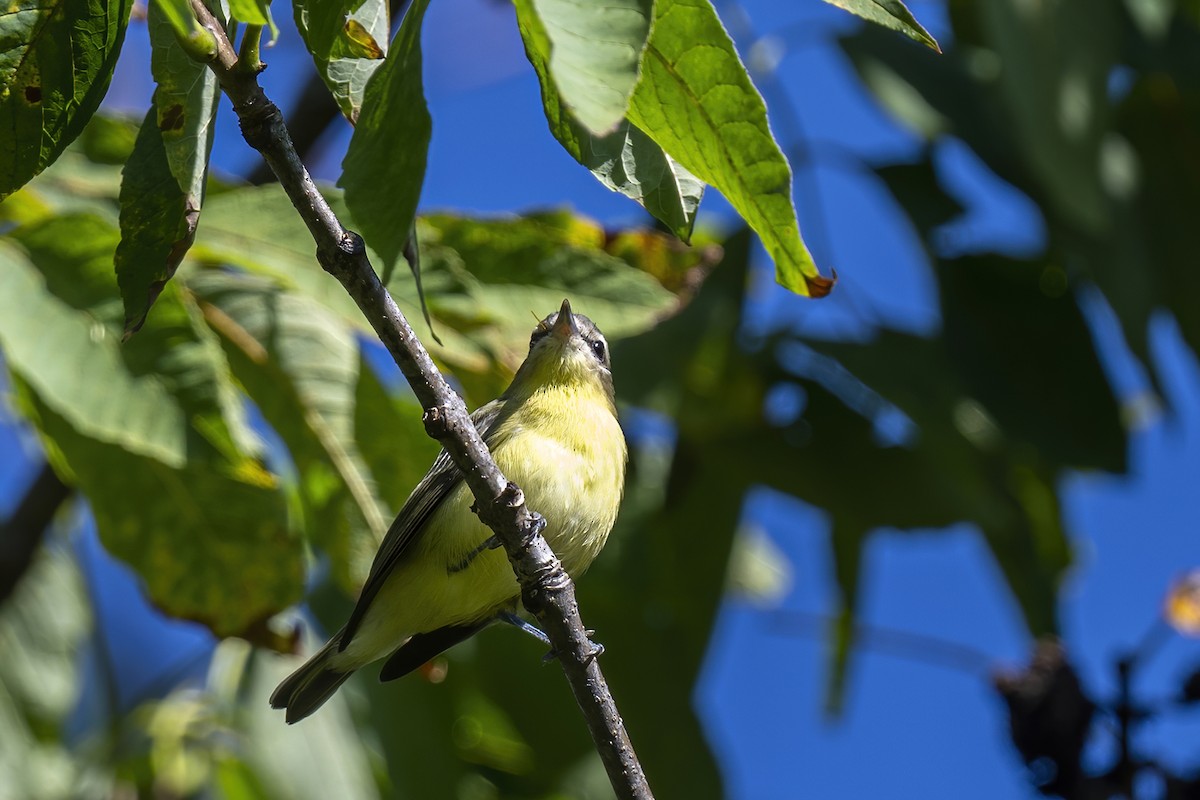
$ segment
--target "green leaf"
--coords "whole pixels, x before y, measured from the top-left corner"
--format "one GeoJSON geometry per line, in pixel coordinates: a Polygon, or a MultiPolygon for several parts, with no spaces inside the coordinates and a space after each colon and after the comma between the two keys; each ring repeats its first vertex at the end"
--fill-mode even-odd
{"type": "Polygon", "coordinates": [[[832,5],[839,7],[866,20],[901,33],[939,53],[941,49],[935,39],[920,24],[901,0],[824,0],[832,5]]]}
{"type": "Polygon", "coordinates": [[[359,454],[356,442],[356,401],[360,383],[358,345],[351,327],[308,299],[281,290],[276,284],[258,277],[211,271],[189,277],[187,285],[197,296],[209,325],[220,335],[237,378],[287,446],[299,473],[301,498],[307,511],[310,537],[334,555],[336,571],[344,586],[359,587],[387,525],[386,510],[377,496],[373,476],[359,454]],[[336,524],[344,506],[350,506],[367,541],[354,541],[345,526],[336,524]]]}
{"type": "Polygon", "coordinates": [[[367,85],[361,119],[349,144],[338,185],[345,189],[345,202],[368,244],[383,258],[381,269],[385,275],[395,265],[411,233],[424,178],[432,124],[423,94],[420,37],[422,21],[430,0],[414,0],[407,11],[384,66],[374,74],[367,85]]]}
{"type": "MultiPolygon", "coordinates": [[[[121,345],[118,351],[122,368],[132,376],[153,375],[173,398],[192,425],[187,446],[191,459],[216,454],[233,466],[247,456],[258,456],[261,446],[257,436],[250,430],[240,398],[232,384],[228,368],[217,341],[199,318],[198,311],[183,292],[167,290],[159,312],[146,328],[148,335],[121,345]]],[[[110,264],[117,237],[114,226],[90,215],[69,215],[50,218],[12,232],[13,239],[21,244],[41,273],[49,294],[75,312],[97,342],[118,337],[123,319],[110,264]]],[[[79,405],[79,416],[95,415],[88,392],[71,392],[68,384],[56,388],[79,405]]]]}
{"type": "Polygon", "coordinates": [[[117,231],[99,218],[80,216],[52,219],[11,234],[30,254],[30,258],[8,243],[0,247],[0,259],[11,284],[0,302],[0,341],[26,416],[42,434],[55,470],[87,497],[105,547],[140,573],[154,602],[168,613],[204,622],[219,634],[242,634],[298,598],[302,585],[303,551],[289,533],[286,505],[273,476],[241,452],[239,439],[249,435],[219,346],[198,321],[177,287],[168,287],[156,315],[136,341],[119,346],[121,311],[110,266],[117,231]]]}
{"type": "Polygon", "coordinates": [[[644,132],[622,117],[615,130],[595,135],[577,121],[564,104],[550,72],[551,42],[531,0],[519,0],[516,4],[519,25],[527,55],[539,77],[545,113],[552,133],[572,157],[590,170],[605,187],[634,199],[685,241],[689,240],[705,185],[668,155],[644,132]]]}
{"type": "Polygon", "coordinates": [[[18,0],[4,10],[4,32],[0,37],[0,201],[52,163],[79,133],[98,107],[108,87],[126,30],[133,0],[96,0],[44,3],[37,0],[18,0]]]}
{"type": "Polygon", "coordinates": [[[380,65],[389,35],[388,0],[294,0],[293,7],[295,22],[320,74],[345,117],[353,124],[357,123],[369,80],[380,65]]]}
{"type": "MultiPolygon", "coordinates": [[[[186,458],[186,437],[183,413],[155,376],[132,373],[124,367],[118,336],[60,301],[47,291],[44,277],[13,244],[0,243],[0,261],[3,265],[6,287],[0,294],[0,341],[8,368],[21,374],[50,406],[84,434],[154,458],[174,468],[182,465],[186,458]],[[92,391],[103,385],[104,392],[92,391]]],[[[103,251],[108,243],[89,241],[95,233],[79,230],[71,232],[85,245],[103,251]]]]}
{"type": "Polygon", "coordinates": [[[177,268],[192,241],[203,201],[220,92],[214,73],[204,64],[194,60],[179,46],[173,27],[158,3],[151,3],[146,14],[152,47],[151,70],[157,83],[151,110],[141,128],[123,175],[121,198],[122,242],[114,261],[125,306],[125,330],[128,335],[140,329],[151,306],[177,268]],[[163,157],[173,184],[163,171],[163,157]]]}
{"type": "Polygon", "coordinates": [[[544,62],[539,74],[545,91],[552,91],[570,116],[582,126],[584,132],[600,137],[610,134],[624,120],[630,97],[637,82],[641,58],[647,42],[654,5],[653,0],[616,0],[602,4],[565,0],[522,0],[517,7],[528,49],[531,42],[524,29],[536,24],[538,58],[544,62]]]}
{"type": "MultiPolygon", "coordinates": [[[[467,292],[431,299],[438,318],[470,334],[511,371],[525,358],[528,335],[534,321],[553,311],[568,296],[577,312],[590,316],[611,340],[643,331],[675,304],[675,296],[650,275],[601,249],[605,233],[599,226],[564,213],[549,213],[513,219],[479,220],[442,215],[426,215],[419,220],[428,274],[447,273],[465,284],[467,292]]],[[[493,385],[492,396],[504,387],[493,385]]]]}
{"type": "Polygon", "coordinates": [[[49,537],[10,597],[0,608],[0,644],[7,656],[0,661],[0,736],[6,744],[0,752],[0,774],[5,775],[5,791],[13,796],[45,800],[70,796],[85,787],[105,795],[113,790],[102,767],[74,754],[58,736],[77,701],[83,677],[81,653],[86,649],[92,624],[85,584],[69,550],[49,537]]]}
{"type": "Polygon", "coordinates": [[[139,573],[154,604],[172,616],[201,622],[219,636],[239,635],[251,638],[266,619],[300,600],[304,583],[304,550],[290,532],[285,499],[266,472],[230,477],[202,463],[189,462],[179,468],[85,436],[30,392],[23,406],[53,453],[62,454],[55,469],[68,465],[70,481],[87,497],[104,547],[139,573]]]}
{"type": "Polygon", "coordinates": [[[628,118],[697,178],[719,190],[761,239],[775,263],[778,282],[803,296],[821,297],[832,289],[833,281],[820,275],[801,238],[792,201],[791,169],[769,129],[765,107],[709,0],[659,0],[655,5],[655,21],[643,59],[641,79],[631,99],[628,118]]]}
{"type": "MultiPolygon", "coordinates": [[[[278,185],[242,188],[215,196],[206,204],[200,235],[191,257],[204,261],[236,266],[271,277],[282,286],[315,300],[368,335],[374,335],[373,329],[341,285],[324,271],[316,260],[311,235],[278,185]]],[[[430,345],[431,352],[439,361],[473,369],[482,369],[483,359],[469,341],[455,331],[441,330],[445,346],[430,345]]],[[[402,271],[395,270],[386,285],[409,320],[420,313],[418,293],[413,281],[402,271]]],[[[425,277],[432,295],[453,294],[462,290],[453,277],[443,273],[425,277]]],[[[326,192],[335,211],[344,220],[346,210],[336,189],[326,192]]],[[[378,255],[367,248],[373,265],[379,263],[378,255]]]]}
{"type": "Polygon", "coordinates": [[[120,198],[121,239],[114,258],[114,264],[125,309],[124,337],[128,337],[139,330],[145,322],[150,308],[175,272],[194,239],[202,198],[184,192],[173,174],[159,122],[158,104],[152,104],[139,131],[134,150],[123,170],[120,198]]]}
{"type": "Polygon", "coordinates": [[[269,0],[229,0],[230,16],[235,19],[253,25],[266,26],[271,24],[269,0]]]}

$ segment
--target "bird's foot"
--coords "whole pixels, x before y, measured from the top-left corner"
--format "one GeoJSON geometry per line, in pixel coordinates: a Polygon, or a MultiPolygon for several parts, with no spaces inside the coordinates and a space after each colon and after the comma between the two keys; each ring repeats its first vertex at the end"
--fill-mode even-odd
{"type": "Polygon", "coordinates": [[[550,640],[546,633],[533,624],[511,611],[502,611],[496,617],[500,621],[513,626],[523,631],[536,638],[544,644],[550,644],[550,640]]]}
{"type": "Polygon", "coordinates": [[[453,574],[465,570],[473,561],[478,556],[482,553],[488,550],[499,548],[501,545],[500,541],[493,535],[486,540],[467,554],[463,559],[447,568],[448,573],[453,574]]]}
{"type": "MultiPolygon", "coordinates": [[[[586,630],[585,633],[588,638],[588,650],[585,654],[583,660],[584,665],[588,665],[605,652],[605,647],[601,644],[592,640],[591,637],[595,634],[595,630],[586,630]]],[[[543,656],[542,663],[547,664],[557,659],[558,655],[557,651],[552,649],[543,656]]]]}

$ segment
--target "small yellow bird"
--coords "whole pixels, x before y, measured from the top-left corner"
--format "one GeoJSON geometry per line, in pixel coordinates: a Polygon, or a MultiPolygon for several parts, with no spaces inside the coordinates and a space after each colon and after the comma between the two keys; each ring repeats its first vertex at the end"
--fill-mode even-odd
{"type": "MultiPolygon", "coordinates": [[[[390,655],[379,676],[383,681],[399,678],[497,619],[524,626],[514,614],[520,590],[504,551],[496,548],[491,532],[472,512],[473,496],[444,450],[401,509],[382,542],[356,606],[346,624],[319,652],[279,685],[269,700],[273,708],[285,708],[288,724],[303,719],[319,708],[356,669],[390,655]]],[[[531,336],[529,353],[504,394],[477,410],[471,417],[504,475],[523,489],[529,507],[546,517],[544,535],[572,578],[583,573],[602,549],[615,521],[623,492],[627,449],[617,418],[607,341],[590,318],[573,314],[566,299],[559,310],[539,322],[531,336]]]]}

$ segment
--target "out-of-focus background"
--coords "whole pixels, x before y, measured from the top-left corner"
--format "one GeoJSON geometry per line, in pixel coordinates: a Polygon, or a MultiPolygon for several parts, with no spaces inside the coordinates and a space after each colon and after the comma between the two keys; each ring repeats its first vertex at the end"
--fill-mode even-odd
{"type": "MultiPolygon", "coordinates": [[[[580,586],[583,615],[607,650],[602,662],[659,797],[886,798],[1195,797],[1200,759],[1200,648],[1186,635],[1185,589],[1164,622],[1168,592],[1200,559],[1200,276],[1192,235],[1200,218],[1200,7],[1185,0],[1083,0],[908,3],[945,52],[939,55],[818,1],[716,3],[767,104],[773,130],[792,163],[801,230],[820,267],[840,277],[829,299],[802,300],[773,283],[771,263],[715,191],[703,199],[696,245],[724,255],[677,316],[614,336],[616,378],[634,454],[626,507],[611,545],[580,586]]],[[[556,667],[539,667],[539,647],[508,630],[490,630],[406,680],[380,686],[367,669],[315,718],[291,729],[265,706],[271,686],[298,662],[159,611],[143,589],[155,566],[132,568],[102,545],[86,501],[67,493],[35,558],[0,609],[0,797],[606,797],[609,791],[556,667]]],[[[424,22],[425,86],[434,128],[421,211],[477,215],[567,209],[611,230],[652,225],[640,208],[596,183],[551,137],[508,2],[438,0],[424,22]]],[[[283,109],[317,179],[335,182],[352,128],[305,93],[316,73],[284,7],[276,8],[280,32],[261,82],[283,109]]],[[[394,366],[362,336],[365,362],[407,425],[392,443],[386,429],[358,439],[370,464],[393,464],[399,497],[431,457],[394,366]]],[[[46,481],[42,445],[15,401],[4,408],[0,436],[0,513],[11,515],[46,481]]],[[[257,642],[335,627],[352,600],[318,545],[304,603],[257,642]]],[[[153,92],[145,24],[134,21],[103,109],[141,117],[153,92]]],[[[225,184],[266,179],[226,103],[220,112],[212,165],[225,184]]],[[[251,405],[252,424],[280,461],[289,448],[251,405]]],[[[69,183],[84,163],[65,160],[38,181],[69,183]]],[[[484,400],[493,379],[459,377],[473,402],[484,400]]],[[[258,198],[281,216],[290,209],[269,185],[258,198]]],[[[236,231],[237,206],[227,202],[223,229],[236,231]]]]}

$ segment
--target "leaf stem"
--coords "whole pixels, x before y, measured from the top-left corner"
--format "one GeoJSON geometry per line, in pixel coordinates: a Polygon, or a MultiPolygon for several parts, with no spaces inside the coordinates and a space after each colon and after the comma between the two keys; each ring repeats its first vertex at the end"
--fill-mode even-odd
{"type": "Polygon", "coordinates": [[[256,75],[265,69],[265,65],[260,61],[260,45],[263,26],[251,24],[247,26],[242,38],[238,55],[237,70],[241,72],[247,72],[252,75],[256,75]]]}
{"type": "Polygon", "coordinates": [[[548,634],[618,798],[649,800],[653,796],[595,656],[596,650],[581,620],[571,579],[540,532],[542,519],[526,507],[522,491],[503,476],[471,421],[463,400],[450,388],[370,264],[361,236],[345,228],[320,193],[296,152],[278,108],[265,96],[254,72],[237,69],[238,58],[222,27],[200,0],[190,0],[196,16],[217,40],[217,57],[209,63],[239,118],[244,139],[262,154],[312,234],[321,266],[339,280],[369,321],[410,384],[423,409],[426,432],[440,443],[460,470],[475,499],[479,517],[502,541],[522,590],[522,599],[548,634]]]}

